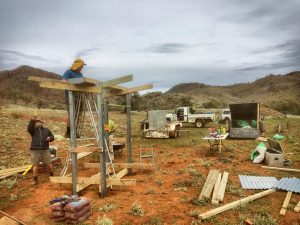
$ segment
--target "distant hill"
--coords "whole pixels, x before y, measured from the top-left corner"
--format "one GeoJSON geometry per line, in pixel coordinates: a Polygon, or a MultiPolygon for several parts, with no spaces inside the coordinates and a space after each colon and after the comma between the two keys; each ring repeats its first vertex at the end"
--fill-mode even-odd
{"type": "Polygon", "coordinates": [[[64,95],[63,91],[43,88],[40,88],[37,82],[32,81],[28,81],[28,76],[37,76],[46,78],[61,79],[60,75],[43,70],[35,68],[28,66],[21,66],[15,69],[0,71],[0,85],[1,103],[9,103],[31,105],[36,105],[39,107],[65,108],[64,99],[64,95]]]}
{"type": "MultiPolygon", "coordinates": [[[[137,110],[166,109],[173,109],[180,106],[192,106],[197,109],[208,108],[227,108],[229,103],[246,102],[260,101],[264,107],[270,108],[282,112],[286,112],[294,114],[300,114],[300,71],[296,71],[285,75],[269,75],[253,82],[237,84],[226,86],[215,86],[192,82],[190,83],[183,83],[176,85],[165,93],[159,92],[151,92],[142,96],[138,94],[133,95],[132,102],[132,109],[137,110]]],[[[64,97],[63,91],[40,88],[37,82],[29,81],[27,79],[29,75],[48,78],[61,79],[60,75],[36,68],[28,66],[21,66],[13,70],[0,71],[0,90],[1,98],[0,103],[10,103],[35,105],[41,107],[47,107],[60,109],[65,108],[64,97]]],[[[124,104],[124,98],[116,98],[115,100],[111,100],[111,102],[124,104]]]]}
{"type": "Polygon", "coordinates": [[[300,71],[296,71],[285,75],[269,75],[250,83],[244,83],[225,86],[213,86],[200,83],[182,83],[175,86],[165,93],[156,92],[155,94],[151,93],[142,97],[145,101],[141,103],[144,108],[164,109],[168,109],[180,106],[184,106],[191,105],[195,108],[227,108],[229,103],[248,102],[253,102],[258,101],[262,103],[264,107],[271,108],[281,112],[284,112],[296,114],[300,114],[300,71]]]}

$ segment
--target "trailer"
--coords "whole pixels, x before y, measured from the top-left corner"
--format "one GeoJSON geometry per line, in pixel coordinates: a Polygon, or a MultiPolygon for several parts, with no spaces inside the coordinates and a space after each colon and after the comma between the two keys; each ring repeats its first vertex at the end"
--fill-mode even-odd
{"type": "Polygon", "coordinates": [[[178,122],[175,115],[172,117],[166,117],[167,113],[167,111],[163,110],[157,110],[153,111],[149,111],[147,115],[147,119],[143,121],[142,120],[141,127],[143,131],[143,136],[146,138],[175,138],[179,137],[179,131],[182,127],[182,123],[178,122]]]}
{"type": "Polygon", "coordinates": [[[260,136],[260,105],[257,101],[256,103],[245,103],[231,104],[229,105],[231,118],[230,123],[230,128],[229,135],[230,133],[230,138],[243,139],[255,139],[260,136]]]}

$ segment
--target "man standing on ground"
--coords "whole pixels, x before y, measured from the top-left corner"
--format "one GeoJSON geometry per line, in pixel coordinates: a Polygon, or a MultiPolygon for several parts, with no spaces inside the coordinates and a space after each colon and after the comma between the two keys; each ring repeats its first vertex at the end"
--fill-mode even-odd
{"type": "Polygon", "coordinates": [[[49,146],[49,142],[51,142],[54,140],[54,136],[48,128],[43,127],[43,123],[41,119],[37,119],[36,115],[34,118],[30,120],[28,126],[27,130],[31,136],[32,137],[31,148],[30,146],[31,152],[31,160],[33,167],[33,184],[36,188],[38,184],[38,177],[37,179],[38,170],[38,166],[40,162],[47,165],[49,170],[50,176],[53,176],[53,166],[52,166],[50,153],[49,146]]]}
{"type": "MultiPolygon", "coordinates": [[[[82,78],[83,76],[83,74],[81,72],[83,68],[84,65],[86,65],[82,59],[76,59],[73,63],[71,67],[63,74],[63,78],[62,78],[64,82],[67,82],[68,79],[78,78],[82,78]]],[[[69,99],[68,92],[66,89],[65,94],[66,102],[68,111],[67,124],[67,129],[65,135],[66,138],[70,138],[70,125],[69,108],[69,99]]],[[[76,98],[76,95],[73,96],[76,98]]]]}

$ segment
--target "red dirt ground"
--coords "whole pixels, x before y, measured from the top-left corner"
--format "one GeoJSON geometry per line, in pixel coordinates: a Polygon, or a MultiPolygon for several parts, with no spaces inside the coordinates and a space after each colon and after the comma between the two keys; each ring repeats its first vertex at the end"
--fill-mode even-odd
{"type": "MultiPolygon", "coordinates": [[[[108,190],[106,198],[100,198],[97,185],[92,185],[82,191],[79,195],[89,198],[94,212],[92,216],[81,224],[96,224],[97,220],[105,215],[113,220],[114,224],[167,224],[192,224],[196,219],[188,214],[193,211],[205,212],[216,207],[209,203],[205,205],[199,205],[193,204],[193,200],[197,198],[203,186],[206,177],[210,169],[216,169],[229,172],[229,182],[227,186],[236,187],[237,193],[227,188],[224,201],[220,206],[242,198],[258,192],[258,191],[241,190],[238,175],[240,174],[274,176],[278,177],[289,176],[300,176],[296,174],[261,169],[261,165],[253,165],[249,159],[249,148],[256,146],[258,142],[249,141],[227,140],[227,144],[232,151],[224,152],[222,157],[217,153],[206,158],[207,142],[194,143],[192,138],[191,143],[179,147],[174,139],[172,145],[165,144],[163,140],[146,141],[156,143],[156,152],[158,171],[143,171],[133,170],[133,175],[123,177],[136,179],[136,186],[117,188],[113,190],[108,190]],[[145,211],[145,216],[134,216],[128,213],[134,203],[139,203],[145,211]],[[116,208],[109,212],[103,212],[98,209],[108,203],[114,203],[116,208]],[[153,223],[154,219],[164,221],[161,223],[153,223]]],[[[38,188],[31,187],[30,182],[33,175],[29,174],[24,178],[20,178],[16,187],[11,190],[4,188],[0,192],[1,209],[8,213],[29,224],[55,224],[50,217],[50,209],[46,206],[49,200],[62,195],[71,193],[71,185],[61,185],[48,182],[48,173],[39,174],[40,184],[38,188]],[[10,202],[4,197],[14,193],[19,196],[18,200],[10,202]]],[[[238,217],[244,215],[251,219],[258,213],[271,215],[281,225],[293,225],[300,224],[299,214],[291,211],[300,199],[300,194],[293,194],[290,206],[285,217],[278,215],[286,195],[284,191],[278,191],[270,195],[255,201],[239,209],[229,210],[216,216],[210,220],[204,221],[200,224],[242,224],[238,217]]],[[[133,159],[138,160],[138,149],[136,143],[143,143],[143,139],[137,138],[133,151],[133,159]]],[[[80,173],[87,177],[96,173],[97,169],[85,169],[80,173]]],[[[14,147],[18,149],[28,149],[28,143],[17,142],[14,147]]],[[[66,148],[68,144],[66,140],[54,144],[61,146],[60,150],[66,148]]],[[[116,161],[126,162],[126,152],[121,156],[116,156],[116,161]]],[[[95,162],[96,158],[92,157],[88,159],[84,159],[83,162],[95,162]]],[[[25,140],[29,137],[23,132],[20,136],[25,140]]],[[[294,168],[300,168],[299,161],[295,161],[294,168]]],[[[28,118],[19,118],[25,125],[28,118]]],[[[60,174],[61,167],[55,170],[56,175],[60,174]]],[[[60,123],[61,119],[53,118],[53,120],[60,123]]],[[[196,128],[192,132],[198,132],[196,128]]]]}

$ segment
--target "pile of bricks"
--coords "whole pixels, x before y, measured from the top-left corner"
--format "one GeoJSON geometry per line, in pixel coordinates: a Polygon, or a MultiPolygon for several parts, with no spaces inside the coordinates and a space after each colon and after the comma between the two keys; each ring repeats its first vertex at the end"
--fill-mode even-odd
{"type": "Polygon", "coordinates": [[[54,222],[63,222],[63,221],[70,224],[77,224],[88,218],[92,213],[92,209],[90,204],[88,200],[82,197],[79,201],[75,202],[70,202],[64,206],[59,202],[51,205],[51,218],[52,218],[54,222]]]}

